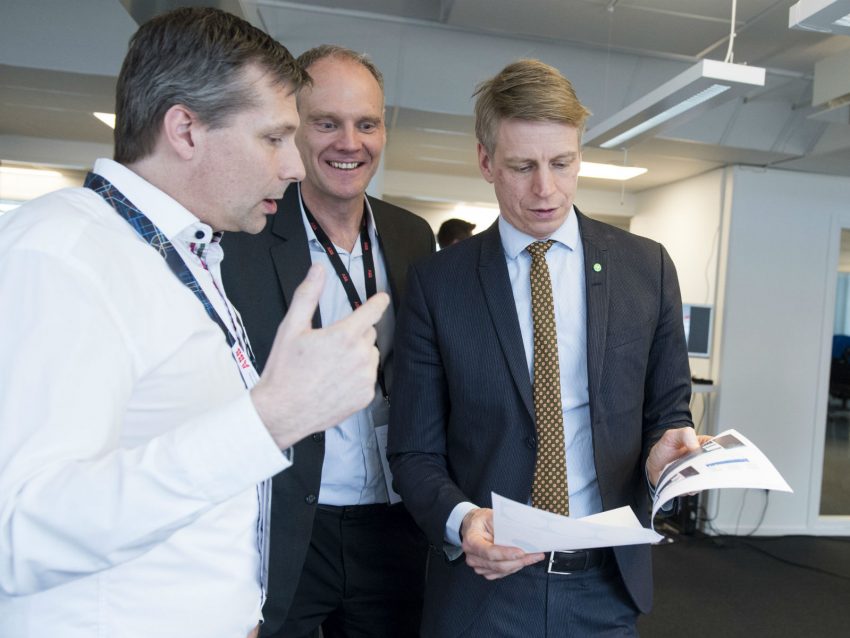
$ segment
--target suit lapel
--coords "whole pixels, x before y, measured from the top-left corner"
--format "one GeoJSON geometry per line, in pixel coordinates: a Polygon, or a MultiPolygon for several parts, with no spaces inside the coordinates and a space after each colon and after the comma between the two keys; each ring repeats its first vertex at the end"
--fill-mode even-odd
{"type": "MultiPolygon", "coordinates": [[[[271,234],[279,240],[269,249],[287,310],[291,304],[294,291],[304,278],[312,263],[310,256],[306,233],[303,223],[296,184],[292,184],[287,189],[282,199],[278,201],[279,210],[272,220],[271,234]]],[[[320,327],[322,323],[318,306],[313,319],[313,327],[320,327]]]]}
{"type": "Polygon", "coordinates": [[[397,314],[399,301],[404,294],[405,277],[408,265],[407,248],[404,242],[404,237],[398,234],[394,225],[387,215],[382,203],[370,197],[369,201],[374,217],[378,241],[383,258],[391,295],[393,309],[397,314]]]}
{"type": "Polygon", "coordinates": [[[598,392],[602,375],[607,329],[609,298],[609,279],[610,263],[606,242],[602,232],[604,227],[578,213],[578,219],[584,252],[584,261],[587,316],[587,353],[588,375],[591,409],[594,403],[594,398],[599,396],[598,392]]]}
{"type": "Polygon", "coordinates": [[[481,252],[478,271],[486,303],[511,374],[517,386],[525,406],[532,418],[534,413],[532,390],[520,328],[516,312],[516,307],[510,283],[503,249],[497,222],[482,234],[481,252]]]}

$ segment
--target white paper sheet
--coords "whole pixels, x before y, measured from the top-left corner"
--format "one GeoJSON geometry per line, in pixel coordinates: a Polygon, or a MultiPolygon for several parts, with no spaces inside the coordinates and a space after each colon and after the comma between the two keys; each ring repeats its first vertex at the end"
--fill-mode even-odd
{"type": "Polygon", "coordinates": [[[527,552],[542,552],[558,550],[572,550],[623,545],[660,542],[664,537],[649,529],[643,528],[631,508],[623,507],[579,519],[569,518],[534,508],[499,495],[492,493],[495,544],[520,548],[527,552]]]}

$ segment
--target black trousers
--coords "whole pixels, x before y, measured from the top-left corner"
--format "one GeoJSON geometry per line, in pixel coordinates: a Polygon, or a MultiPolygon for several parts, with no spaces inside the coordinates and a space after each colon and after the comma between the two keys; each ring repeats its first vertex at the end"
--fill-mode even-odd
{"type": "Polygon", "coordinates": [[[316,512],[310,544],[291,608],[282,631],[269,638],[303,638],[316,635],[320,625],[324,638],[399,638],[418,636],[424,587],[427,544],[423,535],[403,506],[373,505],[340,507],[319,505],[316,512]]]}

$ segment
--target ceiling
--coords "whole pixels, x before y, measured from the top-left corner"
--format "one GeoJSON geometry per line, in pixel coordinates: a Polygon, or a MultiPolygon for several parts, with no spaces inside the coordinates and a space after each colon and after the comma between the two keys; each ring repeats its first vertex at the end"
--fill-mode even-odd
{"type": "MultiPolygon", "coordinates": [[[[732,0],[325,0],[307,3],[274,0],[224,0],[194,4],[215,4],[238,13],[278,38],[296,54],[317,43],[334,42],[368,52],[386,75],[389,141],[385,157],[385,190],[412,200],[459,200],[455,193],[470,188],[470,201],[485,201],[476,165],[470,96],[475,85],[517,57],[537,57],[559,67],[573,82],[582,101],[594,112],[590,127],[703,58],[723,60],[728,46],[732,0]],[[402,182],[406,192],[392,192],[402,182]]],[[[809,117],[815,62],[850,50],[850,36],[789,30],[788,10],[795,0],[738,0],[733,61],[767,67],[767,84],[747,96],[623,152],[585,148],[584,160],[641,165],[650,171],[624,184],[585,178],[581,189],[635,193],[730,164],[747,164],[850,176],[850,125],[844,113],[837,122],[809,117]]],[[[163,9],[193,2],[174,0],[86,0],[83,7],[57,0],[30,3],[1,0],[4,5],[0,41],[0,160],[84,168],[96,155],[111,153],[111,131],[91,116],[91,111],[112,111],[115,78],[129,38],[138,22],[163,9]]]]}

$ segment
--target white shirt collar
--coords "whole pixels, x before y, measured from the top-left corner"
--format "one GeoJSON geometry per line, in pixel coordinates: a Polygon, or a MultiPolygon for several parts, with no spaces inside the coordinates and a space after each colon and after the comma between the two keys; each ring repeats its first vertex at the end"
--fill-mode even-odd
{"type": "Polygon", "coordinates": [[[159,228],[168,239],[172,241],[179,239],[186,242],[206,243],[213,239],[213,231],[210,226],[200,221],[197,217],[171,197],[125,166],[109,159],[99,157],[94,166],[93,171],[110,181],[120,191],[159,228]]]}
{"type": "MultiPolygon", "coordinates": [[[[299,202],[302,218],[307,235],[308,242],[321,249],[321,245],[315,233],[306,218],[305,207],[301,192],[300,183],[297,184],[299,202]]],[[[377,227],[375,223],[374,215],[368,197],[364,194],[365,209],[368,216],[369,223],[368,227],[371,234],[377,239],[378,234],[377,227]]],[[[358,251],[359,242],[355,242],[354,254],[358,251]]]]}
{"type": "MultiPolygon", "coordinates": [[[[509,258],[515,259],[532,243],[539,240],[519,230],[500,215],[498,219],[500,236],[504,251],[509,258]]],[[[570,210],[563,224],[551,234],[548,238],[564,245],[571,250],[575,250],[580,239],[577,218],[574,206],[570,210]]]]}

